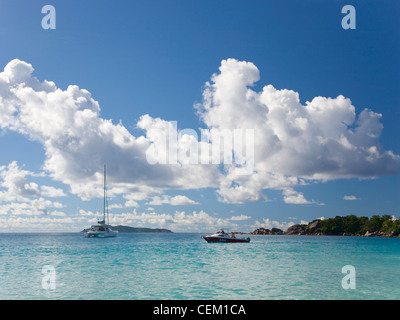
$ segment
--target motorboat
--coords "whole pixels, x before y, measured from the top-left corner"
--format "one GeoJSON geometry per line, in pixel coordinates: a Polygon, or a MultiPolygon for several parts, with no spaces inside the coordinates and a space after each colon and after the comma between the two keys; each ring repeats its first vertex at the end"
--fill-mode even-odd
{"type": "Polygon", "coordinates": [[[117,237],[118,235],[118,231],[116,231],[112,230],[109,224],[106,224],[106,216],[107,214],[107,219],[108,221],[109,214],[108,209],[108,205],[106,189],[106,166],[104,166],[104,201],[103,220],[99,221],[98,221],[97,225],[92,225],[90,229],[88,229],[85,233],[85,237],[88,238],[104,238],[117,237]]]}
{"type": "Polygon", "coordinates": [[[213,242],[220,242],[239,243],[247,243],[251,242],[249,237],[245,238],[236,238],[233,232],[229,234],[227,233],[222,229],[216,233],[209,236],[202,236],[208,243],[213,242]]]}

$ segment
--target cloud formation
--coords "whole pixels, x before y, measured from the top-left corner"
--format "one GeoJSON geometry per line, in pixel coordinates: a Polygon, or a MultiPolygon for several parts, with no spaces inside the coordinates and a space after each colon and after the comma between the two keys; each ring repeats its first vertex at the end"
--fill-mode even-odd
{"type": "Polygon", "coordinates": [[[173,206],[186,205],[195,205],[199,204],[199,203],[183,195],[179,195],[171,197],[171,196],[164,195],[163,197],[157,196],[153,197],[152,200],[145,204],[156,206],[165,204],[169,204],[173,206]]]}
{"type": "Polygon", "coordinates": [[[48,197],[52,198],[57,197],[62,197],[66,196],[63,190],[52,186],[40,185],[34,182],[29,182],[27,177],[32,176],[40,176],[32,172],[19,168],[18,163],[14,161],[6,166],[0,166],[0,202],[9,202],[14,201],[27,202],[30,197],[48,197]]]}
{"type": "Polygon", "coordinates": [[[242,202],[254,200],[261,200],[265,198],[261,191],[269,188],[282,189],[286,202],[309,203],[300,195],[287,194],[289,189],[308,180],[318,180],[323,181],[344,178],[368,178],[399,173],[400,157],[392,152],[383,150],[379,142],[383,126],[380,121],[382,115],[365,108],[358,116],[350,99],[340,95],[335,98],[316,97],[302,106],[297,92],[286,89],[279,90],[268,84],[259,92],[250,89],[260,77],[257,67],[252,63],[230,59],[222,61],[219,72],[213,75],[210,82],[206,83],[203,102],[197,106],[199,116],[209,128],[255,128],[255,169],[252,175],[238,178],[228,172],[220,186],[219,194],[226,202],[242,202]]]}
{"type": "MultiPolygon", "coordinates": [[[[10,62],[0,74],[0,129],[15,131],[41,143],[45,149],[46,157],[44,169],[53,179],[70,186],[70,191],[84,199],[101,196],[102,192],[102,165],[107,164],[108,177],[111,187],[110,195],[127,192],[134,194],[158,194],[168,188],[192,188],[213,186],[214,180],[218,175],[217,168],[210,166],[151,165],[146,158],[146,151],[152,142],[150,137],[140,136],[135,138],[121,123],[115,124],[110,120],[101,118],[99,105],[87,90],[71,85],[65,90],[56,87],[55,83],[47,81],[41,82],[32,75],[33,69],[30,64],[16,59],[10,62]]],[[[138,127],[146,131],[154,127],[169,126],[169,122],[143,115],[138,123],[138,127]]],[[[33,185],[27,186],[25,192],[36,192],[33,185]]]]}
{"type": "MultiPolygon", "coordinates": [[[[254,171],[247,175],[237,175],[234,165],[228,164],[221,166],[205,161],[200,164],[150,164],[145,156],[150,147],[161,153],[166,151],[160,148],[153,129],[168,131],[174,127],[172,122],[143,114],[136,126],[144,131],[144,135],[134,136],[121,122],[116,124],[101,117],[99,104],[87,90],[71,85],[65,90],[59,89],[53,81],[41,81],[32,76],[34,69],[29,63],[16,59],[9,62],[0,75],[0,129],[14,131],[43,144],[46,156],[43,168],[50,177],[69,186],[70,192],[84,199],[102,196],[102,167],[106,162],[111,189],[109,195],[127,195],[127,206],[137,207],[137,201],[152,198],[154,203],[159,202],[174,204],[197,204],[188,198],[167,198],[161,194],[168,189],[188,189],[215,188],[220,202],[237,203],[269,200],[263,190],[272,189],[281,190],[283,202],[295,204],[318,203],[308,199],[294,188],[305,185],[310,181],[324,181],[342,178],[368,178],[399,173],[400,157],[389,150],[384,150],[379,142],[382,129],[381,115],[365,108],[358,114],[350,99],[340,95],[336,98],[316,97],[304,105],[300,103],[299,93],[286,89],[277,89],[271,85],[265,85],[259,93],[251,88],[260,80],[259,70],[253,63],[231,59],[223,60],[219,69],[205,85],[202,102],[195,105],[199,117],[209,130],[254,129],[254,171]]],[[[22,197],[26,195],[61,196],[64,192],[49,186],[40,187],[34,183],[28,183],[22,175],[11,180],[4,175],[2,185],[22,197]]],[[[186,148],[194,142],[192,134],[178,134],[178,148],[186,148]]],[[[205,147],[210,147],[214,141],[202,142],[205,147]]]]}
{"type": "Polygon", "coordinates": [[[360,200],[360,199],[353,195],[346,195],[342,198],[345,200],[350,201],[360,200]]]}

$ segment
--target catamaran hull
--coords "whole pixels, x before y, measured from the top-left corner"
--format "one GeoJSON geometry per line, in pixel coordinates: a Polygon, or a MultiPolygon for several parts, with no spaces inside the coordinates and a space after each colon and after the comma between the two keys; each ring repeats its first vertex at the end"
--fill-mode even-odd
{"type": "Polygon", "coordinates": [[[209,236],[205,236],[203,237],[208,243],[212,242],[213,243],[217,242],[232,243],[248,243],[250,242],[250,238],[225,238],[209,236]]]}
{"type": "Polygon", "coordinates": [[[107,221],[108,219],[108,205],[106,191],[106,167],[104,164],[104,203],[103,220],[99,221],[97,225],[92,225],[92,227],[85,232],[85,237],[88,238],[106,238],[117,237],[118,235],[118,231],[113,231],[107,223],[106,225],[106,212],[107,214],[107,221]]]}

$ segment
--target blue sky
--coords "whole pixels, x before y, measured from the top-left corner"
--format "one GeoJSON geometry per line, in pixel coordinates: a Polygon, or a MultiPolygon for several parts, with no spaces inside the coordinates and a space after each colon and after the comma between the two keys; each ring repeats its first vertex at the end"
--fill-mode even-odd
{"type": "Polygon", "coordinates": [[[0,118],[0,231],[78,231],[94,222],[100,216],[102,163],[108,163],[113,224],[122,224],[169,228],[175,231],[210,231],[223,227],[233,230],[251,231],[260,226],[286,228],[292,223],[349,214],[363,215],[388,214],[399,217],[399,142],[400,98],[398,94],[400,79],[399,3],[392,1],[141,1],[0,1],[0,72],[9,64],[3,75],[4,83],[0,83],[0,110],[4,116],[0,118]],[[151,166],[142,161],[151,128],[176,120],[179,130],[190,128],[200,133],[199,129],[223,128],[234,129],[242,124],[256,130],[256,139],[266,137],[265,145],[258,140],[256,152],[256,174],[233,178],[222,166],[196,166],[192,169],[151,166]],[[56,30],[44,30],[41,26],[43,5],[52,4],[56,10],[56,30]],[[343,5],[352,4],[356,10],[356,30],[344,30],[341,25],[343,5]],[[74,123],[76,95],[84,95],[84,107],[94,115],[81,118],[88,123],[74,123]],[[245,100],[248,111],[243,112],[235,88],[248,89],[258,100],[245,100]],[[207,109],[204,93],[211,94],[211,107],[207,109]],[[271,148],[268,138],[280,144],[278,149],[271,148]],[[291,92],[298,93],[299,102],[293,101],[291,92]],[[53,82],[54,86],[45,87],[44,80],[53,82]],[[327,102],[314,97],[333,98],[327,102]],[[263,89],[269,85],[274,88],[267,92],[263,89]],[[19,98],[11,100],[10,91],[19,98]],[[340,95],[351,100],[337,100],[340,95]],[[247,83],[247,77],[256,77],[247,83]]]}

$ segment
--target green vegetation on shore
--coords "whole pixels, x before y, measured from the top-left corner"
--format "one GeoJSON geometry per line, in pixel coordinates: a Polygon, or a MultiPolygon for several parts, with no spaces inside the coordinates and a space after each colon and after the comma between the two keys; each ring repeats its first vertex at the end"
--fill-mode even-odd
{"type": "Polygon", "coordinates": [[[307,224],[298,224],[290,226],[285,232],[279,229],[271,230],[260,228],[252,232],[252,234],[277,234],[300,235],[336,235],[359,236],[395,237],[400,235],[400,219],[395,219],[389,215],[383,215],[381,216],[375,215],[370,218],[364,216],[360,217],[353,215],[349,215],[345,216],[336,216],[335,218],[323,219],[317,219],[307,224]]]}
{"type": "MultiPolygon", "coordinates": [[[[331,218],[322,220],[318,219],[313,221],[307,225],[301,225],[303,230],[300,231],[300,234],[321,235],[343,235],[366,236],[384,236],[388,237],[393,236],[398,236],[400,233],[400,220],[394,219],[389,215],[385,215],[381,216],[375,215],[370,218],[364,216],[360,217],[353,215],[349,215],[344,217],[338,216],[331,218]]],[[[297,228],[292,225],[293,229],[293,231],[297,228]]],[[[290,228],[288,230],[290,233],[290,228]]]]}
{"type": "MultiPolygon", "coordinates": [[[[375,215],[370,218],[364,216],[360,217],[353,215],[347,215],[349,216],[331,218],[323,220],[319,220],[319,226],[312,232],[319,232],[326,235],[343,235],[341,234],[350,235],[386,235],[384,234],[395,236],[400,234],[400,220],[395,220],[389,215],[385,215],[381,216],[375,215]]],[[[307,226],[308,230],[312,226],[312,222],[307,226]]]]}
{"type": "Polygon", "coordinates": [[[320,220],[320,226],[315,230],[325,234],[337,234],[360,235],[364,235],[368,232],[369,233],[379,232],[400,234],[400,220],[394,220],[391,216],[387,215],[379,216],[375,215],[370,218],[366,217],[358,217],[354,215],[350,215],[343,217],[338,217],[322,220],[320,220]]]}

